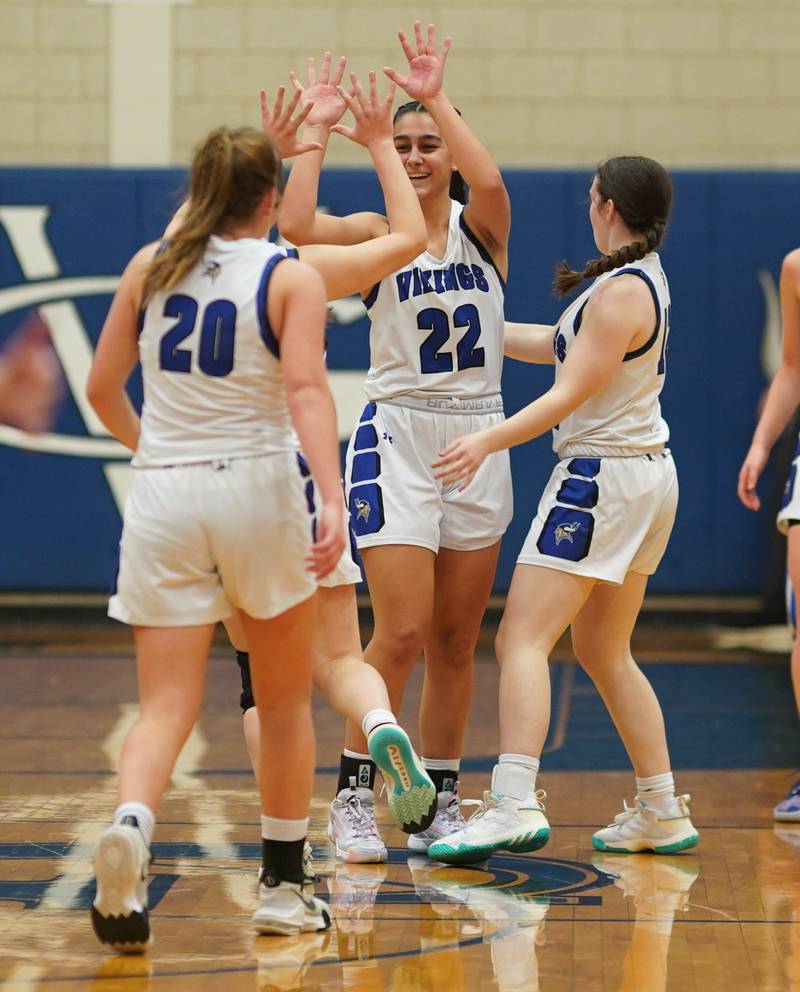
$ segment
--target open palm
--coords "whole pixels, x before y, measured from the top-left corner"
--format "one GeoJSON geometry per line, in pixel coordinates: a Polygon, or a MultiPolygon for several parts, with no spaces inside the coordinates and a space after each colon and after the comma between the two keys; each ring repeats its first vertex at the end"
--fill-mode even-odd
{"type": "Polygon", "coordinates": [[[307,74],[308,84],[303,87],[294,71],[289,74],[295,89],[300,91],[300,99],[303,106],[313,102],[313,106],[306,120],[308,126],[320,126],[330,128],[340,120],[347,108],[338,90],[347,64],[345,56],[340,58],[332,78],[331,73],[332,54],[327,51],[324,55],[318,78],[314,58],[309,58],[307,74]]]}
{"type": "Polygon", "coordinates": [[[398,36],[409,65],[409,73],[403,76],[390,67],[384,67],[384,73],[413,99],[423,102],[441,91],[443,86],[445,61],[451,45],[451,37],[446,37],[441,50],[437,54],[435,25],[428,25],[427,38],[423,35],[421,21],[415,21],[414,28],[416,51],[403,30],[399,31],[398,36]]]}

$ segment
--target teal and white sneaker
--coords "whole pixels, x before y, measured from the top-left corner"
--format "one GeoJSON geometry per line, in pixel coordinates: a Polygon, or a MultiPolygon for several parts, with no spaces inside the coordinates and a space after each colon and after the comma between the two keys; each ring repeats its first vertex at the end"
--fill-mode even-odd
{"type": "Polygon", "coordinates": [[[541,789],[528,799],[521,801],[508,797],[500,797],[487,790],[478,810],[467,822],[464,828],[430,845],[427,853],[431,859],[449,864],[472,864],[486,860],[494,853],[501,851],[516,853],[528,853],[539,849],[547,843],[550,833],[543,802],[547,795],[541,789]]]}
{"type": "Polygon", "coordinates": [[[416,833],[426,829],[434,819],[437,809],[437,798],[435,786],[414,751],[407,734],[396,724],[385,724],[377,727],[370,735],[368,741],[369,753],[382,773],[387,789],[389,810],[397,826],[406,833],[416,833]]]}
{"type": "Polygon", "coordinates": [[[675,799],[671,807],[663,813],[648,806],[637,797],[636,807],[629,807],[624,800],[624,811],[615,817],[614,823],[598,831],[593,835],[592,842],[595,849],[615,853],[632,853],[651,851],[657,854],[673,854],[696,846],[699,842],[699,833],[690,821],[688,803],[691,796],[683,795],[675,799]]]}

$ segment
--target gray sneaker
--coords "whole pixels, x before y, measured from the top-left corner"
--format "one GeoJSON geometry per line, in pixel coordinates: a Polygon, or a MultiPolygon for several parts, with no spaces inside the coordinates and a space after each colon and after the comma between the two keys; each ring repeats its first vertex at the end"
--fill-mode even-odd
{"type": "Polygon", "coordinates": [[[427,829],[421,832],[410,835],[407,840],[407,847],[414,852],[426,853],[430,845],[444,837],[462,829],[466,826],[466,822],[460,810],[458,793],[442,792],[437,795],[438,807],[433,821],[427,829]]]}
{"type": "Polygon", "coordinates": [[[328,837],[334,845],[337,858],[352,863],[379,863],[387,861],[387,851],[376,824],[374,806],[374,792],[369,789],[357,787],[354,775],[350,780],[350,787],[340,791],[331,804],[328,825],[328,837]]]}

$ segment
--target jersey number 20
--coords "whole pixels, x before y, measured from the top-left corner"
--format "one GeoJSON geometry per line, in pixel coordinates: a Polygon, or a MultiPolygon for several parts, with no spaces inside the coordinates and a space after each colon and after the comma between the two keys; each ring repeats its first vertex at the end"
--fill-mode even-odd
{"type": "MultiPolygon", "coordinates": [[[[227,299],[213,300],[203,311],[200,332],[198,366],[206,375],[218,377],[226,376],[233,370],[234,348],[237,310],[235,304],[227,299]]],[[[188,295],[174,294],[165,301],[163,316],[177,318],[177,322],[163,335],[160,344],[160,369],[183,373],[191,373],[192,354],[190,349],[177,347],[195,330],[198,314],[198,302],[188,295]]]]}
{"type": "MultiPolygon", "coordinates": [[[[440,373],[453,371],[453,354],[440,351],[450,337],[451,331],[448,314],[439,308],[426,308],[419,312],[417,320],[419,329],[432,331],[420,345],[420,367],[422,373],[440,373]]],[[[472,304],[463,304],[453,312],[453,327],[467,329],[456,345],[457,367],[460,370],[485,366],[485,350],[476,346],[481,333],[480,317],[477,308],[472,304]]]]}

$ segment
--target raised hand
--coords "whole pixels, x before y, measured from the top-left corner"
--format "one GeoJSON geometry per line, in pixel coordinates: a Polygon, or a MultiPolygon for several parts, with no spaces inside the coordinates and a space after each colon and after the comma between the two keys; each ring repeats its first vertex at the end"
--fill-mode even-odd
{"type": "Polygon", "coordinates": [[[423,35],[422,25],[419,20],[414,22],[414,29],[416,52],[403,30],[398,31],[398,36],[409,65],[409,73],[403,77],[390,67],[384,67],[383,71],[391,80],[402,88],[411,98],[423,102],[442,91],[446,58],[451,46],[451,38],[446,36],[441,50],[437,55],[436,40],[436,30],[433,24],[428,24],[427,39],[423,35]]]}
{"type": "Polygon", "coordinates": [[[292,116],[301,98],[300,92],[296,90],[285,110],[283,106],[286,88],[282,84],[278,89],[274,106],[270,111],[268,96],[265,90],[260,90],[260,100],[263,132],[271,138],[281,158],[287,158],[323,148],[318,142],[305,142],[300,140],[297,135],[298,128],[307,118],[314,105],[308,102],[296,116],[292,116]]]}
{"type": "Polygon", "coordinates": [[[339,90],[340,96],[352,113],[355,120],[354,127],[348,127],[338,124],[330,128],[333,132],[341,134],[351,140],[368,148],[375,142],[385,140],[391,142],[393,133],[391,112],[395,93],[395,86],[391,83],[385,100],[381,103],[377,90],[377,77],[375,71],[369,71],[369,97],[365,94],[356,74],[351,72],[352,93],[348,93],[340,85],[339,90]]]}
{"type": "Polygon", "coordinates": [[[312,108],[305,121],[308,125],[329,128],[338,123],[347,108],[339,93],[339,88],[347,63],[345,56],[340,57],[331,79],[332,53],[325,51],[318,79],[314,57],[309,57],[307,72],[308,85],[303,87],[294,71],[290,72],[290,78],[304,106],[311,102],[312,108]]]}

